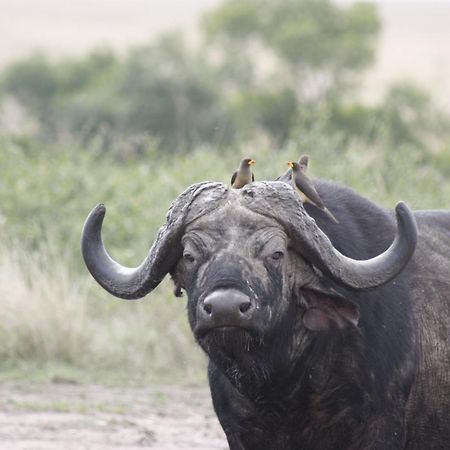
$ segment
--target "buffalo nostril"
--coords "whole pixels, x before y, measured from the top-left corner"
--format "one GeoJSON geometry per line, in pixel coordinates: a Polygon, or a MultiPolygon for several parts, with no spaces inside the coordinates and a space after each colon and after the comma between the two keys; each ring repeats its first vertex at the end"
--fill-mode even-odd
{"type": "Polygon", "coordinates": [[[217,289],[209,294],[199,306],[200,310],[200,317],[202,317],[206,320],[216,324],[233,324],[237,321],[248,318],[252,309],[252,303],[248,296],[242,292],[235,289],[217,289]]]}
{"type": "Polygon", "coordinates": [[[245,313],[250,309],[251,305],[251,303],[249,302],[244,302],[246,303],[242,303],[239,307],[239,309],[241,313],[245,313]]]}

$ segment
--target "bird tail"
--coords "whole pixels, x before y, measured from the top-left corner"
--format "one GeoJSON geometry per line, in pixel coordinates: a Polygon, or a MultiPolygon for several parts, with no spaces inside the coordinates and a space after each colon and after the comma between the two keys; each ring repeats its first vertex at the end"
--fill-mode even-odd
{"type": "Polygon", "coordinates": [[[331,212],[326,208],[324,208],[324,211],[333,222],[338,223],[339,223],[339,222],[331,212]]]}

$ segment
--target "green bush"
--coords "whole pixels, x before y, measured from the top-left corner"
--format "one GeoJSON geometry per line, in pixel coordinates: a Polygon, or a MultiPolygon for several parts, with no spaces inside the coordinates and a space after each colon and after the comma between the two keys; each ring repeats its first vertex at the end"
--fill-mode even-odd
{"type": "Polygon", "coordinates": [[[34,137],[40,139],[44,147],[59,140],[75,140],[80,146],[104,155],[114,153],[115,157],[125,159],[130,156],[145,157],[147,141],[161,154],[184,154],[204,145],[228,151],[244,140],[254,141],[262,136],[270,139],[273,146],[282,147],[298,140],[298,133],[320,128],[324,135],[331,136],[340,133],[347,143],[356,138],[371,145],[384,140],[388,146],[414,145],[418,148],[441,146],[450,139],[450,118],[436,107],[427,92],[409,83],[395,83],[378,103],[369,106],[359,98],[359,81],[373,60],[380,26],[375,6],[370,4],[343,5],[327,0],[287,0],[275,2],[266,0],[228,0],[205,15],[200,31],[203,41],[195,46],[181,33],[171,33],[158,36],[150,43],[132,48],[119,57],[107,49],[99,49],[81,58],[53,60],[40,53],[9,65],[0,76],[0,119],[8,114],[8,105],[19,105],[24,113],[16,128],[23,129],[31,119],[36,126],[34,137]]]}

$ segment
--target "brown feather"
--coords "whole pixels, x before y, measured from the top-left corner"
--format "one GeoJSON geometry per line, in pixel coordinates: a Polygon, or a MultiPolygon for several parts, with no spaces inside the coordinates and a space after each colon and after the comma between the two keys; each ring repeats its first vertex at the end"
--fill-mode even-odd
{"type": "Polygon", "coordinates": [[[312,181],[306,174],[305,167],[301,166],[297,163],[293,163],[292,172],[292,176],[291,178],[293,187],[295,188],[303,202],[304,203],[309,203],[326,213],[329,218],[335,223],[339,223],[332,213],[326,208],[320,196],[314,186],[312,181]]]}

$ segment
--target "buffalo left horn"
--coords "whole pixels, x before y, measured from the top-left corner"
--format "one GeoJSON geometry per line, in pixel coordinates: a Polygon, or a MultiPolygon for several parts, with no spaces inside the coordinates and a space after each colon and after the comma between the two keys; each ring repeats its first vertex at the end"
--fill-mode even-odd
{"type": "Polygon", "coordinates": [[[356,289],[364,289],[378,287],[388,282],[401,273],[413,254],[417,243],[417,226],[412,212],[403,202],[399,202],[396,207],[397,229],[393,242],[384,252],[372,258],[365,260],[358,260],[347,257],[337,250],[311,217],[307,214],[299,197],[290,185],[279,181],[272,182],[256,182],[246,186],[240,191],[248,207],[256,212],[272,217],[282,224],[291,240],[295,249],[314,265],[337,282],[342,285],[356,289]]]}

